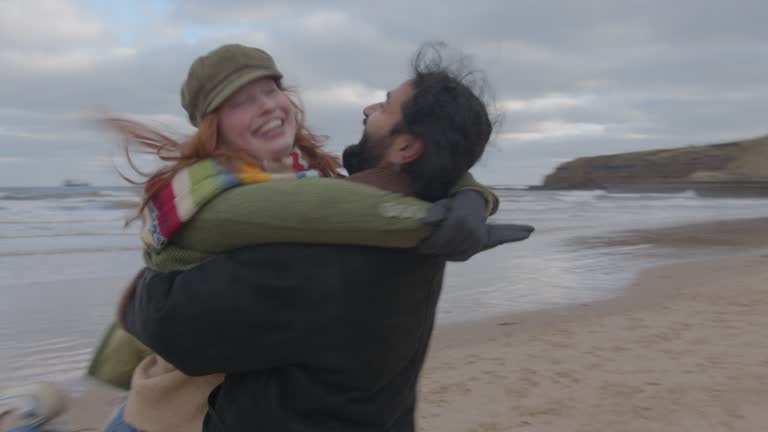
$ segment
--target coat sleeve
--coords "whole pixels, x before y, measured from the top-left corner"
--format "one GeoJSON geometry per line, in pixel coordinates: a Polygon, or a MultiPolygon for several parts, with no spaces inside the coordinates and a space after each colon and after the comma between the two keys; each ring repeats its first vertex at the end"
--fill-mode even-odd
{"type": "Polygon", "coordinates": [[[497,195],[489,188],[477,182],[471,173],[467,172],[457,183],[451,191],[453,193],[463,190],[472,190],[481,194],[486,202],[487,215],[490,216],[496,213],[499,207],[499,200],[497,195]]]}
{"type": "MultiPolygon", "coordinates": [[[[422,219],[431,205],[427,202],[348,181],[336,179],[306,179],[279,181],[233,188],[203,207],[174,239],[174,244],[184,249],[212,254],[222,253],[246,246],[259,244],[300,242],[310,244],[338,244],[401,248],[415,247],[432,233],[433,227],[423,223],[422,219]]],[[[492,191],[476,182],[468,172],[456,185],[455,191],[468,189],[477,191],[486,199],[491,215],[498,207],[498,199],[492,191]]]]}
{"type": "Polygon", "coordinates": [[[431,204],[427,202],[349,181],[336,179],[305,179],[277,181],[234,188],[222,194],[202,208],[173,239],[173,243],[182,248],[212,254],[222,253],[246,246],[273,243],[339,244],[402,248],[415,247],[432,232],[432,228],[420,222],[431,204]]]}

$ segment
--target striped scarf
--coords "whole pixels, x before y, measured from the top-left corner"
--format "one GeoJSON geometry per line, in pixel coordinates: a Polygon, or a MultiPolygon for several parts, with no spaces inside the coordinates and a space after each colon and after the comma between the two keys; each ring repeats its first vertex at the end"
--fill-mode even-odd
{"type": "MultiPolygon", "coordinates": [[[[319,172],[309,168],[298,150],[294,150],[288,157],[264,169],[241,161],[228,165],[212,159],[202,160],[178,172],[168,183],[161,187],[150,199],[142,214],[142,238],[145,248],[154,251],[158,251],[167,245],[172,236],[203,206],[222,192],[239,185],[259,183],[280,179],[315,178],[320,176],[319,172]]],[[[156,179],[146,184],[145,193],[149,194],[163,179],[156,179]]]]}

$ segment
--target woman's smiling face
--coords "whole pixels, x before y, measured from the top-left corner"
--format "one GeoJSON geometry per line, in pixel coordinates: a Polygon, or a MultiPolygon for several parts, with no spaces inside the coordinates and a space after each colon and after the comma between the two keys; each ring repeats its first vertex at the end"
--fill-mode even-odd
{"type": "Polygon", "coordinates": [[[220,110],[219,128],[223,145],[243,151],[257,160],[279,160],[289,155],[293,148],[297,130],[297,121],[293,103],[285,92],[281,90],[272,78],[264,78],[252,82],[242,87],[225,101],[220,110]]]}

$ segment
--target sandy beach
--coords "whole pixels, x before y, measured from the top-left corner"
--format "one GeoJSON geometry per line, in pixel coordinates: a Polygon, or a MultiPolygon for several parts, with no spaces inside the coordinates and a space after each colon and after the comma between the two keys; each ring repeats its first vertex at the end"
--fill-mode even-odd
{"type": "MultiPolygon", "coordinates": [[[[641,245],[678,250],[686,257],[685,250],[718,250],[727,256],[670,264],[643,271],[619,297],[552,309],[510,314],[480,321],[438,325],[420,385],[418,413],[419,430],[427,432],[554,431],[582,432],[603,431],[767,431],[768,425],[768,220],[754,220],[697,224],[632,232],[611,236],[611,244],[641,245]]],[[[55,422],[66,430],[99,429],[123,395],[91,384],[84,396],[73,401],[68,415],[55,422]]],[[[617,267],[616,272],[631,270],[617,267]]]]}
{"type": "MultiPolygon", "coordinates": [[[[423,431],[638,431],[768,431],[768,253],[753,250],[753,254],[668,265],[643,272],[621,298],[438,328],[420,385],[419,427],[423,431]]],[[[627,235],[623,241],[666,247],[730,247],[741,252],[758,247],[768,247],[768,223],[762,219],[742,222],[690,225],[627,235]]]]}

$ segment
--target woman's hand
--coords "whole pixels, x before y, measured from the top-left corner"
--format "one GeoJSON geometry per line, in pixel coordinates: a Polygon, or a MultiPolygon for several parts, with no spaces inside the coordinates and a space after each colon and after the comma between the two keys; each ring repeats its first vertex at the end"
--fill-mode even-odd
{"type": "Polygon", "coordinates": [[[480,193],[470,190],[462,190],[450,197],[437,202],[428,210],[427,215],[421,220],[426,224],[435,226],[433,233],[419,245],[418,250],[422,253],[441,256],[450,261],[465,261],[478,253],[506,243],[526,240],[534,230],[534,226],[513,224],[487,224],[486,201],[480,193]]]}

